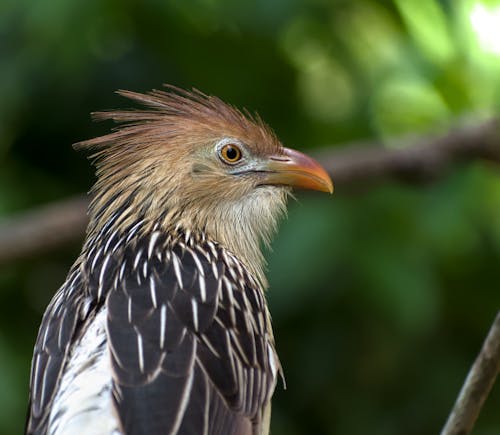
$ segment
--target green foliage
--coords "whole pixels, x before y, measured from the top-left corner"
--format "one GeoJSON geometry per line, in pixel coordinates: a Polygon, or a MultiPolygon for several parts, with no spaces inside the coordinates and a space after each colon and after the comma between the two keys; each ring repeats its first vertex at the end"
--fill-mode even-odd
{"type": "MultiPolygon", "coordinates": [[[[390,147],[405,146],[391,138],[397,135],[445,131],[451,123],[470,122],[497,112],[500,105],[500,1],[452,0],[405,0],[307,1],[147,0],[142,2],[109,0],[3,0],[0,4],[0,212],[4,215],[88,189],[93,179],[85,158],[71,150],[71,143],[103,133],[110,127],[90,123],[89,111],[129,105],[111,92],[116,89],[148,90],[166,82],[215,94],[237,105],[259,111],[289,147],[310,148],[366,138],[382,139],[390,147]]],[[[287,380],[287,391],[277,388],[272,434],[437,434],[500,303],[500,180],[497,169],[478,164],[457,170],[436,184],[414,187],[386,184],[348,192],[340,185],[335,196],[299,194],[269,256],[271,290],[269,295],[278,345],[287,380]]],[[[24,424],[30,357],[40,316],[79,249],[4,267],[0,274],[0,434],[20,433],[24,424]]],[[[493,434],[500,430],[498,385],[478,422],[476,434],[493,434]]]]}

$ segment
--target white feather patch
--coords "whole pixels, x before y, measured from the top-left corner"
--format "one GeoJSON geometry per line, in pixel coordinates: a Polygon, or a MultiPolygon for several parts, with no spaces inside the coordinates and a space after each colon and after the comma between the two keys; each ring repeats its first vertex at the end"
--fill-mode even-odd
{"type": "Polygon", "coordinates": [[[118,424],[112,410],[111,383],[111,371],[109,351],[106,341],[105,325],[106,321],[106,310],[102,309],[74,347],[62,377],[60,385],[55,397],[50,415],[47,434],[52,435],[86,434],[101,435],[119,435],[118,424]]]}

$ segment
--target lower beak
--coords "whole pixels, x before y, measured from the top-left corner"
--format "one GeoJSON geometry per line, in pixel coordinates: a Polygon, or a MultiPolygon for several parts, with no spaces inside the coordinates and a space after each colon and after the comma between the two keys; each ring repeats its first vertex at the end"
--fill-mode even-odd
{"type": "Polygon", "coordinates": [[[283,185],[295,188],[314,190],[333,193],[334,187],[331,179],[329,175],[317,161],[304,154],[292,149],[284,148],[284,153],[280,155],[270,157],[264,165],[262,169],[263,177],[261,184],[276,185],[283,185]]]}

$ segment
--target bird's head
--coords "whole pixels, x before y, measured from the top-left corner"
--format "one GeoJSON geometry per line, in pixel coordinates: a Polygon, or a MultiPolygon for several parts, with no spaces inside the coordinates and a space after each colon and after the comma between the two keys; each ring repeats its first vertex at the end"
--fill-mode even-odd
{"type": "Polygon", "coordinates": [[[143,222],[142,228],[146,230],[156,227],[166,231],[184,230],[194,234],[201,233],[224,245],[242,259],[263,281],[261,242],[267,243],[276,226],[278,218],[285,210],[287,196],[293,187],[333,192],[333,185],[329,176],[317,162],[302,153],[283,147],[269,127],[258,117],[243,113],[215,97],[205,95],[197,91],[189,92],[170,87],[168,91],[155,91],[145,94],[122,91],[119,94],[142,103],[147,109],[95,113],[97,119],[110,119],[123,124],[117,130],[105,136],[83,142],[76,146],[96,150],[93,156],[97,171],[97,182],[94,188],[95,197],[90,210],[90,233],[100,230],[107,223],[113,220],[113,226],[124,229],[139,221],[143,222]]]}

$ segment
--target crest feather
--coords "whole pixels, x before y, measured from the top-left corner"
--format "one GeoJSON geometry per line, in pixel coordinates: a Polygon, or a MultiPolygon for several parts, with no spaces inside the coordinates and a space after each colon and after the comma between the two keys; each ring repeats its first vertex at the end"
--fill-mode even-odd
{"type": "Polygon", "coordinates": [[[208,95],[196,89],[189,91],[170,85],[165,85],[166,90],[154,90],[144,93],[122,90],[116,91],[119,95],[141,104],[145,109],[116,110],[96,112],[92,114],[93,118],[98,121],[111,120],[121,125],[115,128],[113,132],[104,136],[76,143],[74,149],[95,149],[100,150],[114,144],[118,145],[134,141],[141,141],[146,138],[162,136],[167,140],[175,136],[195,134],[198,138],[205,134],[209,137],[213,136],[234,137],[245,142],[254,147],[256,151],[267,152],[280,152],[281,144],[274,133],[258,114],[251,115],[247,110],[242,111],[214,96],[208,95]]]}

